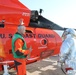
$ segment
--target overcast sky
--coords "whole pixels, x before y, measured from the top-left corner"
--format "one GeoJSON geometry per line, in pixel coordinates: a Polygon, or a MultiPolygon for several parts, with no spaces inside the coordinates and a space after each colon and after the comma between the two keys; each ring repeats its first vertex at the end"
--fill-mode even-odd
{"type": "Polygon", "coordinates": [[[76,28],[76,0],[20,0],[21,2],[31,10],[38,10],[38,12],[41,7],[43,10],[44,10],[42,14],[43,16],[57,24],[63,27],[65,27],[76,28]]]}

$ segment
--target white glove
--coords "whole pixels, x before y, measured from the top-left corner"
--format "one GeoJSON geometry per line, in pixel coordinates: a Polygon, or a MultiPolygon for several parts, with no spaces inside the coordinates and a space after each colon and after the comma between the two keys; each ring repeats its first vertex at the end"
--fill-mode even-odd
{"type": "Polygon", "coordinates": [[[76,75],[76,73],[72,70],[68,70],[70,71],[67,71],[66,75],[76,75]]]}
{"type": "Polygon", "coordinates": [[[65,63],[65,58],[60,57],[59,63],[60,62],[61,63],[65,63]]]}
{"type": "Polygon", "coordinates": [[[31,51],[30,52],[27,56],[27,59],[29,59],[31,55],[32,50],[32,46],[29,47],[31,48],[27,49],[31,51]]]}
{"type": "Polygon", "coordinates": [[[57,62],[58,67],[61,67],[63,63],[62,63],[58,61],[57,62]]]}
{"type": "Polygon", "coordinates": [[[30,51],[31,53],[32,51],[32,47],[31,45],[29,49],[30,51]]]}

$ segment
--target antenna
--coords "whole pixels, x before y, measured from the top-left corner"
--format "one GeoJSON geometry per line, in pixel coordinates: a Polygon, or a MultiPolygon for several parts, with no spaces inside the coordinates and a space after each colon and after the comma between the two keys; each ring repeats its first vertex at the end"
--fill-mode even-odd
{"type": "Polygon", "coordinates": [[[43,9],[40,9],[39,12],[41,16],[43,9]]]}

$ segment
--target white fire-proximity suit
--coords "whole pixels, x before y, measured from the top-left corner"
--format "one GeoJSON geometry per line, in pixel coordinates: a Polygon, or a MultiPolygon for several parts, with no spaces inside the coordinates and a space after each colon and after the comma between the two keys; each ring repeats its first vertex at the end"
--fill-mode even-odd
{"type": "Polygon", "coordinates": [[[60,51],[59,57],[59,61],[61,64],[64,63],[69,67],[73,68],[72,69],[67,71],[67,75],[76,75],[76,33],[74,29],[68,28],[70,29],[66,29],[63,34],[63,38],[64,36],[65,38],[61,46],[60,51]]]}

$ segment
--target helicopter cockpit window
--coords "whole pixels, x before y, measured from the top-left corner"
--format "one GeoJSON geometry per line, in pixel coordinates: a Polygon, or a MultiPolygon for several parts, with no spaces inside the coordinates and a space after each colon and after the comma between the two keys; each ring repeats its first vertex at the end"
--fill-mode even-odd
{"type": "Polygon", "coordinates": [[[28,30],[26,30],[26,33],[32,33],[32,31],[28,30]]]}
{"type": "Polygon", "coordinates": [[[3,23],[5,23],[5,19],[4,19],[0,21],[0,28],[4,28],[5,24],[3,23]]]}
{"type": "Polygon", "coordinates": [[[4,23],[1,23],[0,21],[0,28],[4,28],[4,23]]]}

